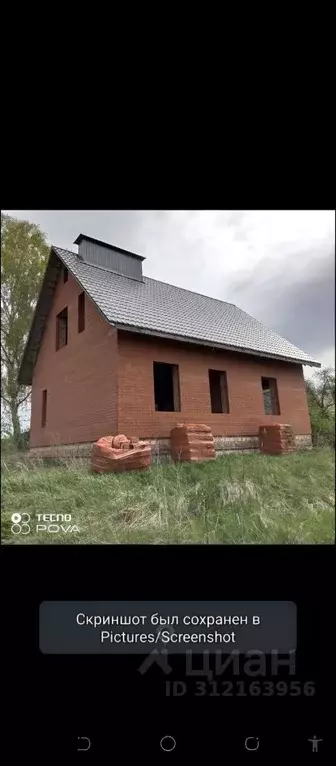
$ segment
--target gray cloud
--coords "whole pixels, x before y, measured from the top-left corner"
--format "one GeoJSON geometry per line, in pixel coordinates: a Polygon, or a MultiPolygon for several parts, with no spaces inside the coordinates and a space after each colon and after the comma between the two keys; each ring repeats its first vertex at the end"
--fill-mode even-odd
{"type": "Polygon", "coordinates": [[[292,268],[290,259],[285,270],[273,261],[266,258],[259,262],[251,274],[231,284],[232,295],[235,302],[303,350],[315,357],[323,356],[335,346],[335,256],[333,252],[326,252],[322,258],[320,253],[305,251],[300,253],[291,252],[296,269],[292,268]]]}

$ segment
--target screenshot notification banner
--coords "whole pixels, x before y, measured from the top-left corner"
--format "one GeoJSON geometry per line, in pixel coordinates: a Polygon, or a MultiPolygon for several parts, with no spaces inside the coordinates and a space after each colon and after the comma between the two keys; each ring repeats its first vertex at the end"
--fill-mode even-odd
{"type": "Polygon", "coordinates": [[[96,601],[85,602],[68,601],[43,601],[39,609],[39,649],[45,654],[145,654],[152,651],[165,649],[172,653],[183,654],[188,650],[197,653],[201,651],[234,651],[244,653],[251,651],[288,653],[295,651],[297,643],[297,607],[293,602],[287,601],[96,601]]]}

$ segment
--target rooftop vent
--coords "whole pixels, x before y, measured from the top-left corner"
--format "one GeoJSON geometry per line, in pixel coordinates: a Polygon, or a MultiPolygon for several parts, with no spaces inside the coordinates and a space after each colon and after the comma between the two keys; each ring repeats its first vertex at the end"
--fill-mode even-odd
{"type": "Polygon", "coordinates": [[[143,281],[142,268],[142,262],[145,258],[126,250],[117,247],[85,235],[81,234],[77,238],[74,243],[78,245],[78,257],[84,262],[90,265],[103,268],[114,273],[134,279],[139,281],[143,281]]]}

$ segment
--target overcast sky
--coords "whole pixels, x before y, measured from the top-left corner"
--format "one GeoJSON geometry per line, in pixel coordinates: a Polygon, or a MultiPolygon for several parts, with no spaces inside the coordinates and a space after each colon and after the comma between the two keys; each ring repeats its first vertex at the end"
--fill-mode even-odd
{"type": "MultiPolygon", "coordinates": [[[[334,310],[335,286],[335,211],[28,211],[9,211],[5,212],[19,219],[25,219],[38,224],[46,234],[50,243],[77,252],[77,246],[72,244],[80,232],[145,256],[144,275],[233,303],[264,323],[326,366],[335,366],[334,310]]],[[[305,374],[312,374],[314,369],[305,368],[305,374]]]]}

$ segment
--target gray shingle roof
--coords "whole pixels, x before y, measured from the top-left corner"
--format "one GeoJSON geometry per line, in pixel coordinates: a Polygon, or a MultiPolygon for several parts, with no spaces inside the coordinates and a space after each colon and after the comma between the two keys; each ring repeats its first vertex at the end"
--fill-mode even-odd
{"type": "Polygon", "coordinates": [[[54,291],[58,281],[62,263],[68,268],[94,302],[101,313],[113,326],[134,331],[222,348],[319,367],[318,362],[234,305],[145,277],[142,282],[83,262],[76,253],[56,247],[52,247],[49,260],[19,372],[18,381],[25,385],[31,385],[34,366],[53,299],[54,291]]]}
{"type": "Polygon", "coordinates": [[[117,326],[124,326],[157,334],[198,342],[204,344],[236,349],[273,357],[278,357],[314,366],[320,366],[318,362],[234,305],[145,277],[143,283],[81,262],[75,253],[54,246],[53,250],[75,276],[109,322],[117,326]]]}

